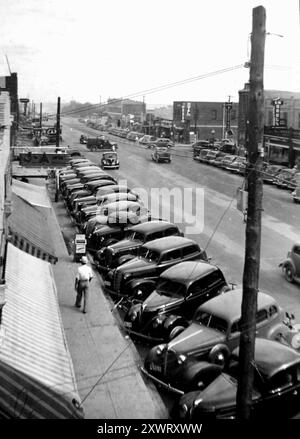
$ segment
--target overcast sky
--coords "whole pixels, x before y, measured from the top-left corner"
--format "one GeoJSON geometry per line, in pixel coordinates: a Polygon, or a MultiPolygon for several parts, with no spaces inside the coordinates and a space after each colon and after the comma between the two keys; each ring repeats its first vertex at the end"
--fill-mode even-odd
{"type": "Polygon", "coordinates": [[[28,97],[36,102],[56,101],[58,95],[63,102],[73,99],[83,102],[104,102],[110,97],[134,96],[141,101],[144,94],[146,104],[172,104],[174,100],[225,101],[230,95],[234,101],[238,101],[238,92],[249,78],[249,70],[241,68],[150,94],[143,91],[175,82],[244,64],[250,56],[249,34],[252,29],[252,9],[260,4],[266,8],[266,30],[271,33],[282,34],[283,38],[273,35],[266,36],[264,87],[270,89],[300,91],[300,59],[299,0],[278,1],[274,0],[257,1],[252,0],[86,0],[0,0],[0,74],[7,73],[5,59],[6,53],[11,71],[19,73],[19,97],[28,97]]]}

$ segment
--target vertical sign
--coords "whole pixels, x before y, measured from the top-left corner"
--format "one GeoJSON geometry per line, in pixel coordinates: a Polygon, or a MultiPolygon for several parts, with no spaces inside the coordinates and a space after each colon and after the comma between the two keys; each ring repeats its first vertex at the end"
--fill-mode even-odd
{"type": "Polygon", "coordinates": [[[272,100],[272,105],[274,106],[273,111],[273,116],[274,126],[280,126],[280,115],[281,105],[283,105],[283,101],[279,98],[272,100]]]}

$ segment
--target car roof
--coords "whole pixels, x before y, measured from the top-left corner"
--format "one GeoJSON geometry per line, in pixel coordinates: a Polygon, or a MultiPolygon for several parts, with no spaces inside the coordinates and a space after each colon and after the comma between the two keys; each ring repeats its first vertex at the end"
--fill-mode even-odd
{"type": "Polygon", "coordinates": [[[105,185],[105,183],[112,185],[113,185],[113,181],[112,180],[104,179],[100,179],[98,180],[93,180],[86,183],[86,185],[93,186],[98,186],[96,185],[104,183],[102,184],[105,185]]]}
{"type": "MultiPolygon", "coordinates": [[[[300,354],[296,351],[290,347],[276,341],[262,338],[256,338],[255,343],[255,352],[254,356],[256,365],[258,366],[259,370],[263,375],[269,379],[282,370],[284,370],[294,365],[300,365],[300,354]]],[[[233,356],[238,356],[239,352],[239,348],[236,348],[233,352],[233,356]]]]}
{"type": "Polygon", "coordinates": [[[177,282],[179,282],[187,286],[191,284],[194,281],[206,275],[215,271],[219,270],[217,267],[207,262],[199,261],[186,261],[179,263],[175,266],[170,268],[166,270],[161,274],[160,278],[167,279],[177,282]]]}
{"type": "Polygon", "coordinates": [[[104,205],[103,208],[104,209],[116,208],[116,209],[120,208],[124,206],[133,207],[142,207],[140,203],[138,201],[130,200],[121,200],[117,201],[113,201],[104,205]]]}
{"type": "Polygon", "coordinates": [[[171,236],[169,237],[165,237],[157,239],[143,245],[143,247],[146,247],[147,249],[155,251],[160,252],[164,250],[170,250],[175,249],[173,250],[180,248],[185,245],[192,244],[197,245],[196,242],[190,239],[183,237],[175,236],[171,236]]]}
{"type": "Polygon", "coordinates": [[[138,231],[142,233],[146,234],[150,232],[162,231],[167,229],[171,227],[176,227],[177,229],[177,226],[172,223],[164,221],[153,220],[148,222],[143,223],[136,225],[131,228],[132,231],[138,231]]]}
{"type": "MultiPolygon", "coordinates": [[[[229,322],[237,321],[241,316],[241,307],[243,291],[242,288],[237,288],[214,298],[201,305],[198,309],[215,315],[229,322]]],[[[257,299],[257,309],[259,310],[274,305],[280,308],[276,300],[271,296],[263,292],[258,292],[257,299]]]]}

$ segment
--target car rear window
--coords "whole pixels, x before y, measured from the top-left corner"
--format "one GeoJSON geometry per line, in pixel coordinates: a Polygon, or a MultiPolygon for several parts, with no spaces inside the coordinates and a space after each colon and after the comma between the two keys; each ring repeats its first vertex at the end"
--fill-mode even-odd
{"type": "Polygon", "coordinates": [[[197,245],[190,245],[188,246],[183,248],[182,251],[182,256],[185,257],[186,257],[193,254],[198,253],[199,253],[199,249],[197,245]]]}

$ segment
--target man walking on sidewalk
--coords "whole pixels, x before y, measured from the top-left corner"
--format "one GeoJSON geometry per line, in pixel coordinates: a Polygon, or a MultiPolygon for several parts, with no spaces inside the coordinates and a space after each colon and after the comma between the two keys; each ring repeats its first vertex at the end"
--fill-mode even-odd
{"type": "Polygon", "coordinates": [[[86,313],[88,311],[89,289],[89,283],[93,277],[93,273],[91,268],[87,264],[88,261],[86,256],[82,256],[81,261],[82,265],[78,267],[78,269],[75,280],[75,289],[77,292],[77,294],[75,306],[79,308],[81,307],[82,297],[83,295],[83,313],[86,313]]]}

